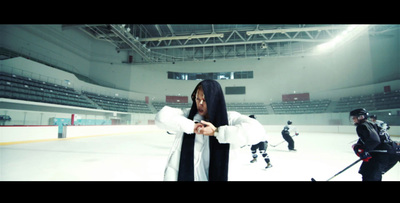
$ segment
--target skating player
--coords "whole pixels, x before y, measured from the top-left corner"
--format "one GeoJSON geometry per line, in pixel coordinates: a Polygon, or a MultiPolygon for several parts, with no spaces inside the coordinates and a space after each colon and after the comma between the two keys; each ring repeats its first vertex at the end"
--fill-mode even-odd
{"type": "Polygon", "coordinates": [[[377,120],[377,115],[371,115],[370,117],[371,121],[379,127],[381,128],[381,130],[386,132],[386,131],[390,129],[390,126],[388,124],[381,120],[377,120]]]}
{"type": "Polygon", "coordinates": [[[373,124],[374,123],[378,128],[378,132],[380,137],[387,137],[384,139],[388,140],[392,140],[391,139],[388,132],[386,131],[390,129],[389,125],[386,125],[388,124],[380,120],[377,120],[377,116],[376,115],[372,115],[368,118],[370,118],[373,124]]]}
{"type": "MultiPolygon", "coordinates": [[[[265,169],[273,167],[272,166],[271,162],[270,164],[270,159],[266,151],[268,146],[268,141],[267,141],[265,136],[264,140],[259,142],[259,143],[252,145],[250,149],[251,149],[252,157],[254,158],[249,162],[253,163],[257,162],[257,158],[258,156],[256,153],[257,149],[258,149],[260,153],[263,157],[267,165],[265,168],[265,169]]],[[[255,119],[256,119],[254,115],[250,115],[249,117],[255,119]]]]}
{"type": "Polygon", "coordinates": [[[292,126],[292,121],[288,120],[290,121],[287,121],[287,125],[284,126],[284,128],[281,133],[283,137],[288,143],[288,147],[289,151],[296,151],[296,149],[294,147],[294,140],[292,138],[291,134],[295,133],[293,134],[296,136],[300,135],[299,134],[296,127],[292,126]]]}
{"type": "Polygon", "coordinates": [[[364,161],[361,166],[359,172],[362,176],[362,181],[382,181],[382,175],[395,165],[399,159],[399,157],[396,153],[398,149],[398,145],[392,141],[386,136],[380,136],[378,126],[371,122],[367,120],[368,116],[368,113],[366,109],[360,108],[362,109],[356,109],[350,112],[350,116],[356,126],[356,131],[359,138],[358,142],[353,145],[353,149],[357,156],[364,161]]]}
{"type": "MultiPolygon", "coordinates": [[[[384,140],[389,140],[391,145],[393,145],[394,151],[394,152],[399,155],[400,156],[400,152],[398,153],[396,153],[397,152],[400,150],[400,143],[393,141],[392,141],[388,132],[388,131],[390,128],[390,126],[386,123],[384,121],[380,120],[377,119],[377,115],[371,115],[370,118],[372,122],[378,126],[379,134],[380,138],[384,140]]],[[[397,162],[396,160],[392,159],[388,165],[384,170],[383,174],[392,168],[397,162]]],[[[399,158],[400,160],[400,157],[397,158],[399,158]]]]}

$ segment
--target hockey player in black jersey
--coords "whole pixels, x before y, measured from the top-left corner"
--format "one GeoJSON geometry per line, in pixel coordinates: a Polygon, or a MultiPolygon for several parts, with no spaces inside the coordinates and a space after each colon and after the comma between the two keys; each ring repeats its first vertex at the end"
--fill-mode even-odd
{"type": "Polygon", "coordinates": [[[362,109],[356,109],[350,112],[350,116],[356,126],[356,131],[359,138],[358,142],[353,145],[353,149],[357,156],[359,156],[363,161],[363,162],[358,172],[362,175],[362,181],[382,181],[382,175],[395,165],[399,159],[399,157],[396,153],[396,148],[397,144],[390,140],[390,137],[384,136],[380,136],[378,126],[371,122],[367,120],[369,114],[366,109],[360,108],[362,109]]]}
{"type": "Polygon", "coordinates": [[[290,136],[291,132],[293,135],[293,132],[295,136],[298,136],[299,134],[296,127],[292,126],[292,121],[288,120],[290,121],[287,121],[287,125],[285,125],[283,130],[281,131],[282,137],[283,135],[284,140],[288,142],[288,147],[289,151],[297,151],[294,147],[294,141],[291,135],[290,136]]]}

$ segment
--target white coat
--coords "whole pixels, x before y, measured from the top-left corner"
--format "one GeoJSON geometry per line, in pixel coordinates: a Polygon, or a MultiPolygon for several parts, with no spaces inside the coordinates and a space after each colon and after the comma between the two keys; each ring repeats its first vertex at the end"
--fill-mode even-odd
{"type": "MultiPolygon", "coordinates": [[[[190,109],[181,110],[181,109],[164,106],[157,114],[155,118],[155,124],[160,128],[169,131],[175,131],[176,136],[172,146],[164,173],[164,180],[169,181],[176,181],[178,177],[179,164],[180,158],[181,148],[183,137],[183,133],[192,134],[194,129],[194,121],[187,119],[190,109]]],[[[245,145],[252,145],[266,140],[266,134],[263,126],[256,120],[240,114],[240,113],[232,111],[228,111],[228,126],[219,126],[218,131],[215,135],[219,143],[229,143],[231,149],[233,149],[245,145]]],[[[208,142],[208,136],[196,134],[194,156],[195,176],[195,180],[208,180],[209,147],[208,142]]],[[[200,117],[197,113],[195,120],[200,117]]]]}

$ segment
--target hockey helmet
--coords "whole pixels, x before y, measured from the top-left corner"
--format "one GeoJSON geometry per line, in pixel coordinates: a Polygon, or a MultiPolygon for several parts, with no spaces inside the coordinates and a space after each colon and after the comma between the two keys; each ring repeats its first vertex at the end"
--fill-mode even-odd
{"type": "Polygon", "coordinates": [[[248,117],[255,119],[256,119],[255,115],[251,115],[248,117]]]}
{"type": "Polygon", "coordinates": [[[367,119],[369,115],[368,111],[364,108],[358,108],[360,109],[356,109],[350,112],[349,117],[350,115],[350,118],[356,117],[358,119],[356,120],[360,120],[362,121],[367,119]]]}
{"type": "Polygon", "coordinates": [[[377,119],[377,115],[373,114],[375,115],[371,115],[370,118],[373,119],[377,119]]]}
{"type": "Polygon", "coordinates": [[[292,123],[292,121],[288,120],[287,123],[289,125],[293,124],[292,123]]]}

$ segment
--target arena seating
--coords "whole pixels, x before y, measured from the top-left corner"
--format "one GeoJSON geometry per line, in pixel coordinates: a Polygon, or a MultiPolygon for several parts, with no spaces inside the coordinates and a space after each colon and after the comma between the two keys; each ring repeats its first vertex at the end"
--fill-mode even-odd
{"type": "Polygon", "coordinates": [[[326,112],[327,109],[331,102],[331,100],[323,99],[325,100],[320,100],[300,101],[293,101],[277,102],[271,103],[271,106],[274,111],[275,114],[301,114],[318,113],[322,113],[326,112]]]}
{"type": "Polygon", "coordinates": [[[260,115],[264,115],[269,114],[269,113],[265,104],[263,103],[226,103],[228,112],[229,111],[236,111],[242,114],[247,115],[253,115],[251,114],[260,115]]]}
{"type": "Polygon", "coordinates": [[[394,90],[394,91],[383,93],[375,94],[375,101],[376,107],[378,110],[387,109],[400,108],[400,90],[394,90]]]}
{"type": "Polygon", "coordinates": [[[97,108],[88,101],[72,88],[47,82],[34,79],[4,72],[0,72],[0,97],[7,98],[23,100],[56,104],[74,106],[89,108],[97,108]]]}
{"type": "Polygon", "coordinates": [[[370,111],[373,110],[380,110],[387,109],[400,108],[400,90],[394,90],[394,91],[382,93],[364,95],[347,97],[341,97],[335,109],[334,108],[334,112],[348,112],[356,108],[365,108],[370,111]]]}
{"type": "Polygon", "coordinates": [[[81,92],[97,104],[102,108],[105,110],[118,111],[125,112],[146,113],[153,113],[149,107],[145,102],[146,101],[133,100],[125,98],[108,96],[84,91],[81,92]]]}
{"type": "MultiPolygon", "coordinates": [[[[247,115],[255,114],[259,115],[264,114],[264,115],[269,113],[268,112],[266,105],[262,103],[226,103],[227,109],[229,111],[236,111],[242,114],[247,115]]],[[[152,104],[155,108],[157,112],[158,111],[163,107],[166,105],[171,107],[184,109],[185,108],[191,108],[191,103],[178,103],[158,102],[152,102],[152,104]]]]}
{"type": "MultiPolygon", "coordinates": [[[[140,113],[156,113],[165,105],[177,108],[190,108],[192,103],[179,103],[153,102],[148,105],[145,101],[133,100],[125,98],[108,96],[84,91],[81,93],[70,87],[59,85],[14,74],[0,72],[0,98],[7,98],[64,105],[91,108],[100,108],[105,110],[140,113]]],[[[400,108],[400,89],[389,92],[347,97],[341,97],[337,103],[327,99],[319,100],[275,102],[270,104],[258,103],[227,103],[227,111],[236,111],[245,115],[263,115],[270,114],[267,109],[272,107],[273,113],[278,114],[305,114],[318,113],[341,112],[348,112],[356,108],[365,108],[370,111],[400,108]]]]}

